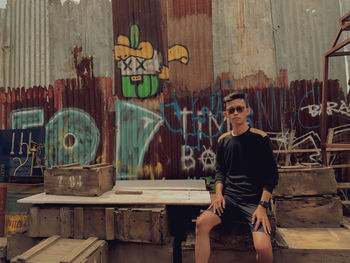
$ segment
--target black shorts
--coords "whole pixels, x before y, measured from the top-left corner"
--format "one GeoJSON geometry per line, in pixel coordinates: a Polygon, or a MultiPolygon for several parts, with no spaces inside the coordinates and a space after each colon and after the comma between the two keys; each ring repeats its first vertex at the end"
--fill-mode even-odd
{"type": "MultiPolygon", "coordinates": [[[[227,225],[231,224],[235,222],[244,223],[248,223],[250,227],[251,232],[256,232],[254,228],[255,228],[255,223],[253,226],[251,223],[253,214],[257,208],[258,205],[256,204],[239,203],[234,201],[233,199],[226,195],[224,196],[225,202],[225,207],[223,210],[224,212],[220,215],[216,213],[222,220],[223,225],[227,225]]],[[[258,228],[257,232],[264,232],[264,229],[262,224],[260,224],[258,228]]],[[[209,209],[207,210],[213,212],[214,212],[213,207],[209,209]]]]}

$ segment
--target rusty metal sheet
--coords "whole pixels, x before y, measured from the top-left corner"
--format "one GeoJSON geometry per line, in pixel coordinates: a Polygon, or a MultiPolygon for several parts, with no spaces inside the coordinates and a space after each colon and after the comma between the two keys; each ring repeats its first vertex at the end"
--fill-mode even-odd
{"type": "Polygon", "coordinates": [[[156,96],[162,91],[163,80],[168,79],[167,56],[167,50],[166,1],[156,0],[132,0],[128,1],[118,0],[112,0],[113,22],[113,27],[115,43],[114,49],[115,53],[115,91],[119,98],[140,98],[144,99],[156,96]]]}
{"type": "Polygon", "coordinates": [[[167,29],[168,39],[168,47],[169,79],[172,83],[182,87],[189,91],[200,91],[209,87],[214,82],[213,66],[212,19],[212,11],[211,0],[192,1],[172,0],[168,0],[168,7],[167,29]]]}

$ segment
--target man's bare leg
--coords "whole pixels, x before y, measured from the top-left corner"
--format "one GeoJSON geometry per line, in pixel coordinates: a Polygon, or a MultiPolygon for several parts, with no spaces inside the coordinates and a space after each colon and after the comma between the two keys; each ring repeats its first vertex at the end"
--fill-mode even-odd
{"type": "Polygon", "coordinates": [[[205,211],[197,218],[196,225],[196,234],[195,253],[195,257],[196,263],[207,263],[209,259],[210,253],[210,241],[209,234],[212,228],[217,225],[221,223],[221,219],[218,215],[214,213],[209,211],[205,211]]]}
{"type": "Polygon", "coordinates": [[[254,246],[257,254],[256,257],[258,263],[272,263],[273,259],[273,256],[271,243],[271,239],[269,235],[263,232],[253,232],[252,234],[253,236],[254,246]]]}

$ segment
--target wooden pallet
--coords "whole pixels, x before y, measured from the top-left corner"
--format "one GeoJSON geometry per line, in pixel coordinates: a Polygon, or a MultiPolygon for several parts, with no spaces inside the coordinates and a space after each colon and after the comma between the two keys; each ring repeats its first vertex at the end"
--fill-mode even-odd
{"type": "Polygon", "coordinates": [[[86,240],[68,239],[61,238],[60,236],[54,235],[44,240],[37,245],[20,255],[11,260],[11,263],[34,263],[38,262],[63,263],[107,263],[108,258],[107,243],[103,240],[99,240],[95,237],[91,237],[86,240]]]}

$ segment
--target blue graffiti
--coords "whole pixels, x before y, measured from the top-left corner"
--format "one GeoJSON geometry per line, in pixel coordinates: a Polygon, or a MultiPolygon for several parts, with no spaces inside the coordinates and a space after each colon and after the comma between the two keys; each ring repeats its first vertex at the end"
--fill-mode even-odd
{"type": "Polygon", "coordinates": [[[200,142],[201,138],[215,138],[223,133],[225,119],[222,113],[222,99],[219,90],[221,86],[227,85],[232,88],[231,81],[226,81],[220,86],[215,87],[215,88],[209,96],[209,106],[204,106],[199,109],[201,110],[195,111],[199,107],[195,107],[199,104],[199,97],[194,97],[193,93],[187,94],[173,94],[173,102],[166,104],[160,104],[160,110],[164,120],[164,122],[169,130],[174,133],[179,133],[184,136],[185,144],[185,150],[188,151],[192,149],[200,150],[200,142]],[[181,110],[177,97],[179,95],[183,96],[188,95],[191,97],[191,110],[187,112],[187,109],[181,110]],[[203,124],[207,124],[211,126],[211,122],[215,120],[218,125],[217,131],[213,134],[211,134],[211,128],[209,132],[205,132],[200,128],[203,124]],[[172,123],[170,123],[166,114],[167,110],[175,114],[176,123],[179,128],[175,128],[172,123]],[[191,115],[190,122],[190,129],[187,129],[187,123],[185,127],[180,123],[187,117],[187,113],[191,115]],[[192,145],[189,145],[190,138],[194,138],[196,144],[192,145]]]}

